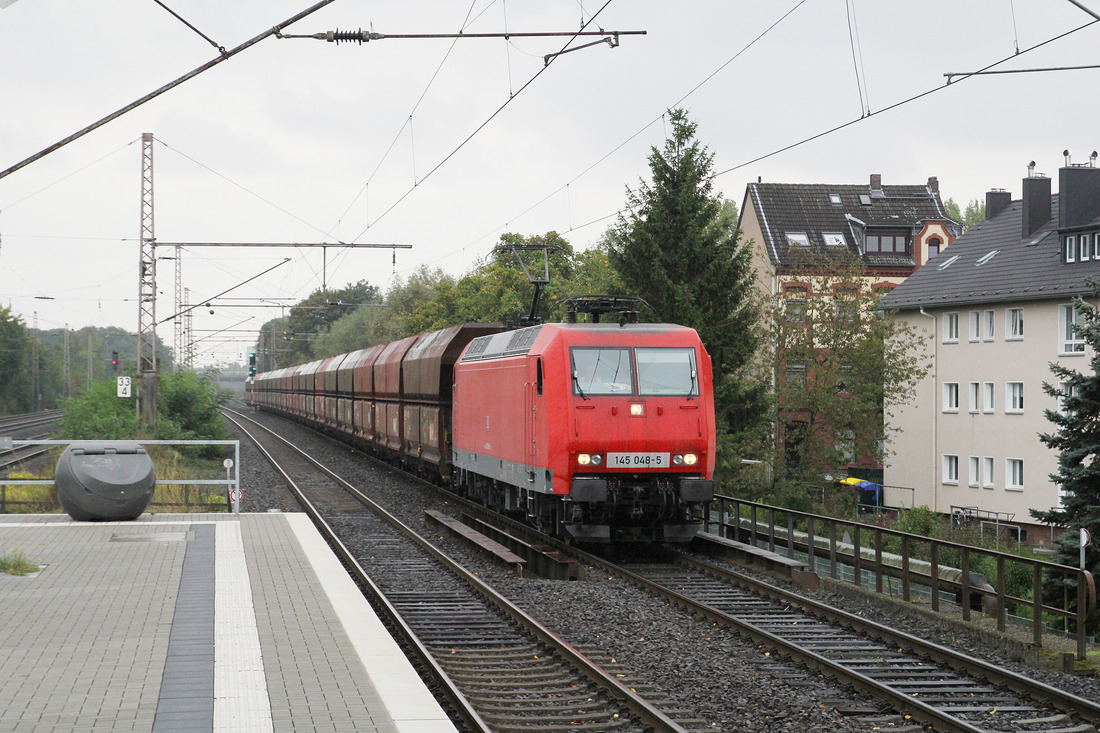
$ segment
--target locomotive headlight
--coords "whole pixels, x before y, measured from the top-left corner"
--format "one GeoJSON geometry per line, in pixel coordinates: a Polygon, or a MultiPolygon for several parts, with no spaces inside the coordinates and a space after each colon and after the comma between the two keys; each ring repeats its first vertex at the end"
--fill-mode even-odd
{"type": "Polygon", "coordinates": [[[696,464],[698,460],[697,454],[687,453],[685,454],[677,454],[673,456],[672,461],[675,466],[692,466],[696,464]]]}
{"type": "Polygon", "coordinates": [[[645,408],[644,403],[630,403],[630,416],[644,416],[645,412],[645,408]]]}
{"type": "Polygon", "coordinates": [[[593,454],[581,453],[577,455],[577,464],[584,466],[592,465],[595,466],[601,466],[603,463],[603,457],[599,454],[593,454]]]}
{"type": "Polygon", "coordinates": [[[599,466],[603,464],[603,459],[602,455],[598,454],[592,454],[591,459],[592,465],[599,466]]]}

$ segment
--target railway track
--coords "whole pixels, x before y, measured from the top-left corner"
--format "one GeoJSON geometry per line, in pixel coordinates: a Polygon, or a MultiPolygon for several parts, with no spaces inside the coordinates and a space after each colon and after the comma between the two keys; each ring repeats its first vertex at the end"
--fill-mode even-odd
{"type": "MultiPolygon", "coordinates": [[[[725,626],[752,640],[778,658],[792,660],[860,690],[869,703],[885,703],[900,714],[886,726],[930,726],[937,731],[1056,731],[1060,733],[1095,733],[1100,707],[1094,701],[1080,698],[1023,676],[786,591],[684,553],[678,553],[667,562],[618,563],[553,542],[522,525],[492,514],[481,514],[511,531],[542,543],[553,544],[590,564],[626,579],[714,624],[725,626]]],[[[614,662],[597,648],[582,647],[584,655],[611,668],[614,662]]],[[[848,713],[859,716],[871,715],[868,725],[882,716],[863,706],[848,713]]],[[[477,515],[481,508],[453,497],[448,500],[477,515]]],[[[789,666],[783,680],[791,683],[789,666]]],[[[820,686],[821,678],[812,677],[812,684],[820,686]]]]}
{"type": "Polygon", "coordinates": [[[1058,731],[1062,733],[1095,733],[1100,716],[1100,705],[974,658],[775,587],[682,552],[671,552],[671,561],[618,564],[593,559],[643,587],[666,596],[713,621],[733,626],[742,634],[831,677],[853,685],[939,731],[993,732],[1008,731],[1058,731]]]}
{"type": "MultiPolygon", "coordinates": [[[[9,416],[0,418],[0,438],[11,437],[23,440],[32,440],[48,438],[57,422],[62,416],[62,410],[50,410],[41,412],[9,416]]],[[[48,452],[49,448],[45,446],[18,446],[7,448],[0,444],[0,472],[24,463],[48,452]]]]}
{"type": "Polygon", "coordinates": [[[441,691],[446,703],[472,731],[682,731],[715,729],[683,710],[662,710],[596,665],[373,502],[366,495],[263,426],[240,413],[226,410],[227,415],[268,457],[288,481],[304,507],[378,609],[441,691]]]}

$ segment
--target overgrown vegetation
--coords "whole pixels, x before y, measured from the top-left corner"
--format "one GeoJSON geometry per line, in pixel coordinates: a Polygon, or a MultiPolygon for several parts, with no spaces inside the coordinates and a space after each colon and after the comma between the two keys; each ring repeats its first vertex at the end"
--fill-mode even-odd
{"type": "Polygon", "coordinates": [[[29,562],[20,548],[14,548],[0,557],[0,573],[22,576],[36,572],[41,569],[37,564],[29,562]]]}

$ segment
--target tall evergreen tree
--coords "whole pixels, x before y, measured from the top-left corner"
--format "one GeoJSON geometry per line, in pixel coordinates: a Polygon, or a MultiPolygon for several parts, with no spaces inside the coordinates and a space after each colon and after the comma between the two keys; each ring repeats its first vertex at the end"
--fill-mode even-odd
{"type": "MultiPolygon", "coordinates": [[[[1078,567],[1080,559],[1079,539],[1081,527],[1089,530],[1094,540],[1085,553],[1086,568],[1095,576],[1100,574],[1100,446],[1100,321],[1100,314],[1078,298],[1075,304],[1077,319],[1076,331],[1091,351],[1090,372],[1080,372],[1055,363],[1050,364],[1051,371],[1058,380],[1058,385],[1044,382],[1043,390],[1060,401],[1061,410],[1046,410],[1045,417],[1056,426],[1055,432],[1040,435],[1041,442],[1058,452],[1058,469],[1050,477],[1060,488],[1062,496],[1061,506],[1047,510],[1031,510],[1031,515],[1040,521],[1061,526],[1065,530],[1055,543],[1057,563],[1078,567]]],[[[1064,589],[1059,585],[1046,588],[1047,594],[1061,600],[1064,589]]],[[[1094,614],[1088,628],[1094,634],[1100,626],[1100,619],[1094,614]]],[[[1093,297],[1100,297],[1100,283],[1092,282],[1093,297]]],[[[1071,601],[1077,594],[1074,586],[1070,591],[1071,601]]]]}
{"type": "Polygon", "coordinates": [[[640,181],[638,189],[627,191],[629,213],[621,215],[611,239],[610,262],[621,278],[626,293],[643,297],[652,306],[657,320],[682,324],[696,329],[711,356],[715,375],[717,416],[727,432],[727,453],[730,449],[728,437],[743,443],[761,424],[765,415],[765,383],[747,375],[758,346],[757,326],[760,311],[755,302],[749,247],[741,241],[736,225],[735,207],[724,205],[721,196],[713,192],[712,177],[713,154],[695,139],[696,125],[682,109],[668,111],[671,129],[662,151],[652,147],[649,159],[652,182],[640,181]]]}

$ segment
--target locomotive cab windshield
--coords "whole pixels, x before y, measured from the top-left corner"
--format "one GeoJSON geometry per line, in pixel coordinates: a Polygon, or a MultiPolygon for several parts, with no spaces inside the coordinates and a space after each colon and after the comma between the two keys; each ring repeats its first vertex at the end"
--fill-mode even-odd
{"type": "Polygon", "coordinates": [[[666,347],[610,348],[606,347],[573,347],[571,353],[574,394],[588,400],[588,396],[674,396],[697,397],[699,392],[694,348],[666,347]]]}

